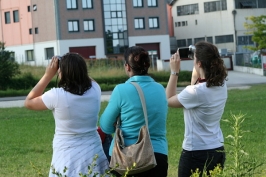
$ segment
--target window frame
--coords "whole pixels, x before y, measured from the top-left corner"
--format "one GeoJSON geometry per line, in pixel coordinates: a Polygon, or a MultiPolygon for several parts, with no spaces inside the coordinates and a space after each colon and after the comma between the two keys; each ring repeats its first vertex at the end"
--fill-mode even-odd
{"type": "Polygon", "coordinates": [[[8,12],[4,12],[5,18],[5,24],[10,24],[11,22],[11,20],[10,11],[6,11],[8,12]]]}
{"type": "Polygon", "coordinates": [[[156,0],[147,0],[147,6],[150,7],[158,7],[158,1],[156,0]],[[155,6],[154,4],[155,2],[155,6]],[[149,4],[150,4],[150,5],[149,6],[149,4]]]}
{"type": "Polygon", "coordinates": [[[34,50],[26,50],[25,53],[26,57],[26,61],[34,61],[34,50]],[[29,54],[30,54],[30,55],[29,56],[29,54]]]}
{"type": "Polygon", "coordinates": [[[133,7],[136,8],[140,8],[144,7],[143,4],[143,0],[132,0],[133,7]]]}
{"type": "Polygon", "coordinates": [[[35,34],[39,34],[38,26],[37,28],[36,26],[34,30],[35,34]]]}
{"type": "Polygon", "coordinates": [[[49,48],[45,48],[45,55],[46,59],[45,57],[46,60],[52,59],[52,58],[54,55],[54,47],[47,47],[49,48]],[[47,50],[53,50],[50,55],[49,53],[51,53],[47,50]],[[50,56],[51,56],[51,57],[50,58],[50,56]]]}
{"type": "Polygon", "coordinates": [[[81,31],[79,30],[79,20],[68,20],[68,32],[73,33],[81,31]],[[73,30],[70,30],[70,28],[69,28],[70,26],[69,26],[71,22],[73,30]],[[76,22],[77,23],[77,30],[75,30],[75,24],[74,23],[76,22]],[[73,26],[74,25],[74,26],[73,26]]]}
{"type": "Polygon", "coordinates": [[[85,9],[93,9],[93,0],[82,0],[82,8],[85,9]],[[89,1],[90,3],[89,4],[91,5],[89,8],[88,3],[89,1]],[[85,1],[85,6],[84,4],[85,1]]]}
{"type": "Polygon", "coordinates": [[[13,13],[13,22],[15,23],[19,22],[19,11],[18,10],[14,10],[13,13]]]}
{"type": "Polygon", "coordinates": [[[83,30],[86,32],[91,32],[95,31],[95,20],[93,19],[84,19],[83,22],[83,30]],[[85,22],[88,22],[88,30],[85,30],[85,22]],[[89,23],[92,22],[92,26],[93,28],[94,29],[90,30],[90,26],[89,23]]]}
{"type": "Polygon", "coordinates": [[[67,10],[74,10],[78,9],[78,4],[77,0],[66,0],[66,6],[67,10]],[[72,3],[75,2],[74,4],[72,3]]]}
{"type": "Polygon", "coordinates": [[[223,35],[215,36],[215,44],[229,43],[233,43],[234,42],[234,38],[233,34],[229,35],[223,35]],[[227,40],[227,37],[229,39],[230,37],[231,40],[227,40]]]}
{"type": "Polygon", "coordinates": [[[37,11],[37,5],[35,3],[33,6],[33,11],[37,11]]]}
{"type": "Polygon", "coordinates": [[[138,18],[134,18],[134,28],[138,30],[145,29],[145,18],[143,17],[136,17],[138,18]],[[143,27],[140,27],[141,25],[140,24],[140,20],[142,20],[143,25],[142,23],[143,27]],[[137,23],[139,27],[135,27],[137,26],[136,25],[136,21],[137,23]]]}
{"type": "Polygon", "coordinates": [[[186,5],[176,6],[177,13],[177,17],[178,16],[192,15],[199,14],[199,4],[197,3],[193,3],[195,4],[190,4],[186,5]]]}
{"type": "Polygon", "coordinates": [[[149,17],[149,29],[159,29],[159,17],[149,17]],[[154,25],[154,21],[156,18],[157,26],[156,28],[154,25]],[[152,27],[151,24],[151,19],[152,21],[152,27]]]}
{"type": "Polygon", "coordinates": [[[217,11],[226,11],[227,9],[227,4],[226,0],[217,0],[219,1],[204,2],[204,13],[216,12],[217,11]]]}

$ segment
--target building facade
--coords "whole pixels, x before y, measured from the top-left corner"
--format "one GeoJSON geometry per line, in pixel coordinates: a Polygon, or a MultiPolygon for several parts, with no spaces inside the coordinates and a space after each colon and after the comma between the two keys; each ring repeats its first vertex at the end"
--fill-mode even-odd
{"type": "Polygon", "coordinates": [[[4,42],[7,50],[13,51],[14,57],[19,63],[23,63],[35,65],[47,65],[52,56],[57,55],[62,55],[69,52],[75,52],[79,53],[87,59],[122,58],[124,52],[128,47],[136,45],[144,47],[153,57],[161,59],[168,59],[170,56],[170,45],[169,14],[169,8],[168,1],[164,0],[44,0],[0,0],[1,17],[0,40],[4,42]]]}
{"type": "Polygon", "coordinates": [[[177,47],[181,47],[188,46],[202,40],[208,41],[216,45],[220,49],[221,53],[225,52],[229,53],[242,52],[251,52],[244,47],[250,45],[255,45],[251,39],[252,36],[246,34],[246,30],[244,27],[244,23],[248,21],[246,21],[246,17],[251,16],[258,16],[266,14],[266,1],[264,0],[192,0],[176,0],[172,5],[172,11],[174,27],[174,34],[176,38],[177,42],[177,47]]]}

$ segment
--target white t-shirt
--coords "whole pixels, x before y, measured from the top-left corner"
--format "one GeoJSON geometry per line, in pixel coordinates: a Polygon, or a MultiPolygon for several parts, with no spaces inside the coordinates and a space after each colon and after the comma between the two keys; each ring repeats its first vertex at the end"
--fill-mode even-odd
{"type": "Polygon", "coordinates": [[[182,92],[177,95],[178,100],[184,107],[184,111],[185,131],[183,145],[182,144],[183,149],[190,151],[197,150],[204,150],[217,148],[223,146],[224,139],[222,132],[220,128],[220,122],[224,109],[227,98],[227,87],[225,82],[224,86],[220,86],[206,87],[206,82],[195,85],[191,85],[186,87],[182,92]]]}
{"type": "Polygon", "coordinates": [[[101,97],[101,90],[99,86],[96,82],[92,81],[92,87],[82,95],[76,95],[66,91],[62,88],[53,88],[42,95],[42,99],[44,103],[48,109],[52,110],[56,125],[55,130],[55,135],[65,135],[80,134],[85,133],[96,130],[97,127],[98,115],[100,109],[101,97]]]}

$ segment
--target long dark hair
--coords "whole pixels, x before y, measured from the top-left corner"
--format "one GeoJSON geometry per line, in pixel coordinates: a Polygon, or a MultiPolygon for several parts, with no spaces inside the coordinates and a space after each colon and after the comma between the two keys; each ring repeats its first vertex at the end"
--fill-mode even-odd
{"type": "Polygon", "coordinates": [[[58,83],[58,87],[62,87],[64,90],[77,95],[83,95],[86,91],[90,89],[92,85],[90,77],[89,77],[87,68],[86,63],[83,57],[78,54],[74,53],[67,53],[61,57],[61,59],[59,63],[59,66],[61,74],[61,78],[59,82],[58,83]]]}
{"type": "Polygon", "coordinates": [[[207,87],[216,86],[223,86],[225,81],[227,77],[227,70],[224,64],[224,62],[221,58],[218,50],[217,47],[210,43],[205,41],[201,41],[195,44],[196,50],[195,54],[197,59],[196,62],[201,62],[201,66],[205,73],[205,75],[206,83],[207,87]]]}
{"type": "Polygon", "coordinates": [[[141,47],[139,46],[134,46],[127,49],[124,54],[125,63],[129,65],[131,68],[135,76],[136,75],[144,75],[148,74],[148,70],[150,66],[150,59],[147,51],[141,47]]]}

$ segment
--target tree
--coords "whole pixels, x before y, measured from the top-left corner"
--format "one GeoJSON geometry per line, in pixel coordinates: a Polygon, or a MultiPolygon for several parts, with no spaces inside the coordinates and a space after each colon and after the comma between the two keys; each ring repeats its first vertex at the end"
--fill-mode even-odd
{"type": "Polygon", "coordinates": [[[250,50],[257,51],[259,50],[261,53],[262,49],[266,49],[266,15],[262,15],[260,16],[251,16],[246,18],[247,21],[251,21],[251,23],[246,22],[244,23],[244,27],[249,31],[245,33],[248,34],[253,35],[252,37],[252,41],[256,43],[256,46],[250,46],[246,47],[250,50]]]}
{"type": "Polygon", "coordinates": [[[11,52],[6,50],[5,49],[5,43],[1,42],[0,43],[0,90],[4,90],[8,88],[8,85],[13,77],[19,74],[20,74],[19,65],[15,60],[14,57],[11,57],[11,52]]]}

